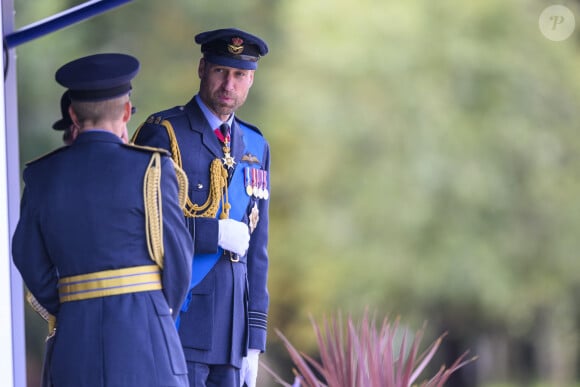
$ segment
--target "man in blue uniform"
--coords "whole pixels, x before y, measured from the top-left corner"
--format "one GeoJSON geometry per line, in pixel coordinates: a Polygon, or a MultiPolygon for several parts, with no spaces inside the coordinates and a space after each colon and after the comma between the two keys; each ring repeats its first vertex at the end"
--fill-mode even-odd
{"type": "Polygon", "coordinates": [[[203,54],[197,69],[200,80],[199,92],[184,106],[179,106],[151,115],[132,137],[136,144],[161,147],[170,151],[177,164],[184,168],[190,183],[189,197],[185,212],[195,244],[195,254],[192,272],[192,290],[182,309],[179,324],[179,332],[188,366],[190,385],[194,387],[206,386],[237,387],[245,383],[251,387],[255,386],[258,368],[258,357],[265,349],[269,299],[267,287],[268,256],[267,252],[268,226],[270,153],[268,144],[257,128],[239,119],[234,113],[245,101],[253,82],[258,60],[269,52],[266,43],[258,37],[238,29],[228,28],[199,33],[195,38],[203,54]]]}
{"type": "Polygon", "coordinates": [[[188,386],[186,365],[174,322],[189,287],[193,247],[182,213],[187,181],[163,150],[126,145],[127,123],[131,115],[131,80],[138,72],[139,62],[131,56],[122,54],[96,54],[64,64],[56,73],[56,80],[68,89],[71,101],[69,112],[72,121],[79,129],[79,135],[73,143],[27,164],[24,174],[25,185],[21,205],[21,216],[13,237],[12,249],[13,259],[28,288],[43,309],[56,318],[56,331],[50,368],[51,382],[56,386],[151,386],[188,386]]]}

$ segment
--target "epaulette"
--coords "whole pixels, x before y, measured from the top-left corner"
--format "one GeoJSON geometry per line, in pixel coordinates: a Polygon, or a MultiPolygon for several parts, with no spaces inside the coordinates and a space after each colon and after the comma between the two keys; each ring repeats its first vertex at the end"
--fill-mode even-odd
{"type": "Polygon", "coordinates": [[[170,154],[166,149],[148,146],[141,145],[137,145],[133,143],[122,144],[129,148],[146,152],[150,153],[155,152],[159,152],[161,155],[170,156],[170,154]]]}
{"type": "Polygon", "coordinates": [[[242,120],[236,116],[234,116],[235,120],[239,122],[245,126],[253,130],[259,134],[263,136],[263,135],[259,129],[254,125],[242,120]]]}
{"type": "Polygon", "coordinates": [[[27,162],[26,161],[26,165],[29,165],[48,158],[69,148],[69,146],[62,146],[58,148],[38,157],[27,162]]]}
{"type": "Polygon", "coordinates": [[[149,116],[145,122],[148,124],[161,124],[162,121],[177,115],[183,114],[184,108],[184,106],[175,106],[175,107],[162,111],[153,114],[149,116]]]}

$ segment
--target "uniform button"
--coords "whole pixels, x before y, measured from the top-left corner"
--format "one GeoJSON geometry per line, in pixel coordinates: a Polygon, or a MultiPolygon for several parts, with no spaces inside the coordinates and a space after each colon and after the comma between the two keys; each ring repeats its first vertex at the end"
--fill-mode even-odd
{"type": "Polygon", "coordinates": [[[203,184],[199,183],[197,185],[197,189],[203,189],[203,184]]]}
{"type": "Polygon", "coordinates": [[[173,309],[171,308],[169,308],[170,315],[171,314],[173,313],[173,309]]]}

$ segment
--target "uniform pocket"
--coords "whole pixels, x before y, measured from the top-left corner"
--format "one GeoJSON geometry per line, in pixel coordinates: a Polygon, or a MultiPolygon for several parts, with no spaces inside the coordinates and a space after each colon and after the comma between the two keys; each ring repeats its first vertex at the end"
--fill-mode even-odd
{"type": "Polygon", "coordinates": [[[181,315],[179,334],[183,347],[209,351],[212,347],[212,336],[214,321],[213,322],[214,310],[214,293],[213,289],[214,277],[214,273],[212,269],[201,283],[191,290],[191,300],[188,310],[181,315]]]}
{"type": "Polygon", "coordinates": [[[209,196],[210,190],[210,186],[208,178],[200,178],[189,176],[189,197],[194,204],[201,205],[205,203],[209,196]]]}
{"type": "Polygon", "coordinates": [[[160,293],[154,293],[151,298],[153,302],[160,328],[163,334],[165,346],[165,350],[162,348],[157,348],[156,359],[162,358],[164,353],[166,354],[167,360],[171,365],[171,369],[175,375],[187,374],[187,368],[181,344],[168,304],[160,293]]]}

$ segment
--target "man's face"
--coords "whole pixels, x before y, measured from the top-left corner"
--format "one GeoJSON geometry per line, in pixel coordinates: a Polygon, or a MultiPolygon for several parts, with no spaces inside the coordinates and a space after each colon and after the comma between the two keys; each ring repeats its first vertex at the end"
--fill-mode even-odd
{"type": "Polygon", "coordinates": [[[198,72],[200,79],[200,89],[199,94],[204,103],[208,106],[211,111],[223,121],[227,120],[230,115],[243,105],[246,99],[250,88],[253,82],[254,70],[244,70],[220,65],[216,65],[206,61],[202,58],[199,63],[198,72]]]}

